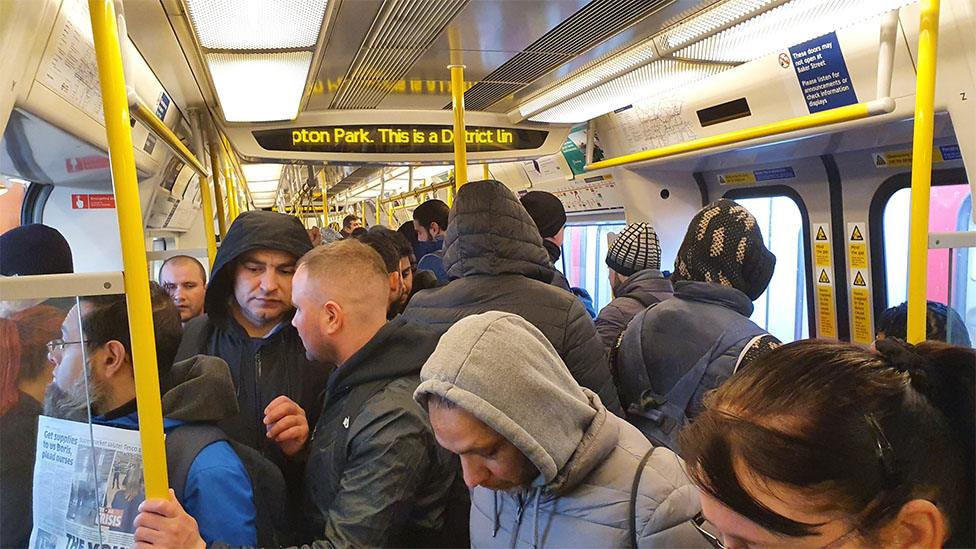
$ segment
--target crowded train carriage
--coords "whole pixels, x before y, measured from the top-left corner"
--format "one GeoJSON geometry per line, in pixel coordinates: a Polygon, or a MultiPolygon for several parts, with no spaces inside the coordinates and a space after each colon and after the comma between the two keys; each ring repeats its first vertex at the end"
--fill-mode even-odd
{"type": "Polygon", "coordinates": [[[0,0],[0,444],[0,546],[39,549],[239,547],[975,547],[976,256],[972,174],[976,168],[976,3],[962,0],[0,0]]]}

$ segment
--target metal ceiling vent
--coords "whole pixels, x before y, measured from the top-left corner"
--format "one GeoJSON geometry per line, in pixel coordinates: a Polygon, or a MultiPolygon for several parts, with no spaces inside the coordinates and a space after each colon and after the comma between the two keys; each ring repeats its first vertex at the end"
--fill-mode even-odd
{"type": "MultiPolygon", "coordinates": [[[[660,8],[670,4],[672,0],[593,0],[489,74],[465,93],[465,107],[469,110],[484,110],[503,98],[523,88],[545,74],[656,12],[660,8]]],[[[449,103],[444,109],[452,108],[449,103]]]]}
{"type": "Polygon", "coordinates": [[[402,79],[420,56],[424,54],[450,21],[462,10],[469,0],[385,0],[372,24],[331,105],[332,109],[375,109],[396,82],[402,79]]]}

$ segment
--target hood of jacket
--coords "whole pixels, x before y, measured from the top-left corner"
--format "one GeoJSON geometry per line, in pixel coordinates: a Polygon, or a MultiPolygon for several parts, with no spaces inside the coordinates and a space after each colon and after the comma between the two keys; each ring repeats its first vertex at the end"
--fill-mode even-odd
{"type": "Polygon", "coordinates": [[[696,281],[676,281],[674,285],[674,295],[679,298],[694,301],[716,304],[733,310],[745,317],[750,317],[754,310],[754,303],[746,294],[737,289],[716,283],[712,283],[696,281]]]}
{"type": "Polygon", "coordinates": [[[641,291],[658,292],[672,292],[672,287],[670,281],[664,278],[661,271],[653,269],[647,269],[637,272],[626,278],[614,292],[614,296],[625,296],[629,294],[641,291]]]}
{"type": "Polygon", "coordinates": [[[557,494],[570,490],[612,450],[618,440],[615,425],[607,420],[608,412],[596,394],[579,386],[544,335],[526,320],[514,314],[493,311],[461,319],[446,332],[421,371],[421,382],[413,397],[424,406],[429,395],[433,394],[452,402],[473,415],[515,445],[539,469],[540,477],[533,483],[557,494]]]}
{"type": "Polygon", "coordinates": [[[492,179],[467,183],[459,191],[450,212],[448,227],[444,242],[444,266],[450,279],[474,275],[520,274],[547,283],[551,282],[553,275],[548,253],[544,247],[537,227],[514,193],[503,184],[492,179]]]}
{"type": "MultiPolygon", "coordinates": [[[[212,356],[199,355],[175,363],[162,381],[169,387],[162,395],[162,412],[165,420],[163,428],[167,431],[184,423],[204,422],[213,423],[236,415],[239,411],[235,390],[228,366],[223,360],[212,356]]],[[[97,423],[138,430],[138,418],[135,399],[117,409],[98,417],[97,423]]]]}
{"type": "Polygon", "coordinates": [[[236,259],[243,254],[257,249],[268,249],[286,252],[295,256],[296,260],[313,248],[307,232],[301,222],[294,216],[269,211],[248,211],[239,215],[228,230],[215,257],[205,299],[205,309],[209,316],[213,317],[226,315],[228,301],[233,290],[233,269],[236,259]]]}
{"type": "Polygon", "coordinates": [[[418,375],[421,366],[437,345],[438,335],[428,327],[410,322],[398,316],[384,325],[367,343],[336,369],[329,379],[327,387],[327,395],[332,396],[346,391],[355,386],[381,379],[393,379],[410,375],[418,375]]]}

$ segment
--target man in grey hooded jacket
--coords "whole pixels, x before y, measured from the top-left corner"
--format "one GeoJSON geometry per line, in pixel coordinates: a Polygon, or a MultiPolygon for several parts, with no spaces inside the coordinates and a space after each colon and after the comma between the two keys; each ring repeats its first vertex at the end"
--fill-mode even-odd
{"type": "Polygon", "coordinates": [[[609,412],[594,392],[579,386],[542,332],[517,315],[493,311],[461,319],[444,335],[423,368],[414,398],[426,408],[438,443],[460,456],[465,482],[472,491],[470,526],[472,547],[618,547],[636,544],[640,547],[708,547],[690,521],[699,511],[698,492],[685,476],[680,458],[666,448],[654,448],[637,429],[609,412]]]}

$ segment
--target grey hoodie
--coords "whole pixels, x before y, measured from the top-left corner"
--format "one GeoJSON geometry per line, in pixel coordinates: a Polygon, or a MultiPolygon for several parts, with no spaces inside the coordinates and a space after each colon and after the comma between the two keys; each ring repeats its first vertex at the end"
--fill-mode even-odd
{"type": "MultiPolygon", "coordinates": [[[[478,486],[472,491],[471,540],[472,547],[528,546],[537,547],[607,547],[627,545],[631,538],[629,506],[633,482],[642,459],[652,447],[639,431],[608,411],[594,392],[579,386],[544,335],[518,315],[495,311],[463,318],[447,331],[423,368],[415,399],[423,405],[432,393],[457,404],[510,441],[534,464],[541,474],[528,486],[517,492],[495,491],[478,486]]],[[[700,510],[697,491],[684,474],[680,458],[665,448],[655,448],[642,471],[637,497],[636,532],[640,547],[704,547],[704,541],[688,521],[700,510]]]]}

